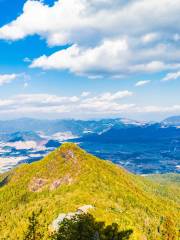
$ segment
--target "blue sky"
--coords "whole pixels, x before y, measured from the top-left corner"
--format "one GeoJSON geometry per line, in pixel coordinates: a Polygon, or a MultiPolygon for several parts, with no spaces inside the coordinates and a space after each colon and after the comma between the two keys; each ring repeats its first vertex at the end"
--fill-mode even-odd
{"type": "Polygon", "coordinates": [[[147,1],[91,0],[87,1],[79,0],[44,1],[22,0],[14,1],[0,0],[0,118],[5,119],[21,117],[52,118],[79,118],[83,119],[111,117],[126,117],[144,120],[159,120],[167,116],[180,114],[180,28],[177,23],[180,19],[180,0],[169,1],[171,0],[147,1]]]}

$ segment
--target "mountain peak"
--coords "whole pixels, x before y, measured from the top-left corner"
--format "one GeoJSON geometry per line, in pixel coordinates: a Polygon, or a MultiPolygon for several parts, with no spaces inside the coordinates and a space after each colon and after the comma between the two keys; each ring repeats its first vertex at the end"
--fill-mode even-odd
{"type": "MultiPolygon", "coordinates": [[[[27,217],[30,211],[38,211],[40,205],[43,210],[42,224],[46,218],[46,225],[50,225],[55,218],[57,218],[58,214],[64,212],[74,212],[79,206],[90,205],[94,206],[93,214],[95,218],[101,218],[98,220],[106,221],[107,224],[112,224],[115,218],[117,223],[126,230],[127,226],[133,226],[135,239],[157,239],[158,234],[157,227],[161,222],[162,216],[171,215],[175,225],[178,225],[179,213],[179,206],[176,202],[176,197],[172,201],[172,194],[167,190],[167,197],[161,194],[159,185],[151,182],[144,178],[129,173],[117,166],[107,161],[103,161],[87,153],[74,143],[65,143],[42,160],[31,164],[24,164],[13,170],[5,175],[0,175],[0,208],[2,225],[0,229],[4,239],[8,239],[9,233],[12,239],[17,239],[17,235],[16,228],[21,229],[22,224],[26,228],[27,217]],[[148,225],[144,230],[144,223],[145,219],[148,225]],[[14,228],[14,214],[16,217],[16,225],[14,228]],[[145,231],[152,228],[152,231],[145,231]],[[142,237],[147,235],[147,238],[142,237]]],[[[23,229],[22,232],[18,232],[19,239],[23,239],[23,229]]],[[[176,191],[178,202],[178,191],[176,191]]],[[[44,226],[43,233],[46,229],[44,226]]]]}
{"type": "Polygon", "coordinates": [[[71,151],[81,151],[86,152],[80,148],[77,144],[69,142],[66,142],[62,144],[58,149],[59,151],[63,152],[68,150],[71,151]]]}

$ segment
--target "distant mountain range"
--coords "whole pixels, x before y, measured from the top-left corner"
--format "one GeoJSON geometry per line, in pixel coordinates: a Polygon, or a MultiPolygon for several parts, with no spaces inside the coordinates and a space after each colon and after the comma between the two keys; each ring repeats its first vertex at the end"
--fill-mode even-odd
{"type": "Polygon", "coordinates": [[[82,120],[42,120],[26,118],[21,119],[4,121],[0,121],[0,133],[9,133],[21,131],[27,131],[42,132],[46,134],[54,134],[58,132],[70,132],[75,135],[79,135],[80,136],[89,132],[100,133],[107,130],[116,125],[117,126],[122,127],[132,125],[137,125],[146,124],[140,122],[123,118],[113,119],[91,120],[84,121],[82,120]]]}
{"type": "Polygon", "coordinates": [[[21,163],[28,163],[39,160],[49,152],[61,145],[64,141],[69,141],[77,143],[89,152],[101,158],[109,160],[124,167],[130,171],[140,174],[159,173],[176,172],[180,172],[180,128],[178,122],[179,117],[170,117],[161,122],[144,122],[136,121],[124,118],[95,120],[84,121],[80,120],[42,120],[25,118],[21,119],[5,121],[0,121],[0,172],[6,171],[21,163]]]}
{"type": "Polygon", "coordinates": [[[180,126],[180,116],[171,116],[173,117],[166,118],[163,122],[166,124],[178,126],[180,126]]]}
{"type": "MultiPolygon", "coordinates": [[[[125,118],[110,119],[94,120],[85,120],[87,121],[70,119],[71,120],[43,120],[27,118],[23,118],[19,119],[13,120],[0,121],[0,133],[12,133],[20,131],[31,131],[36,132],[41,131],[46,134],[53,134],[59,132],[66,132],[68,131],[75,135],[81,136],[87,133],[100,133],[109,129],[115,126],[121,128],[125,127],[138,126],[143,126],[150,125],[156,123],[137,121],[125,118]]],[[[162,121],[157,123],[161,125],[176,125],[180,124],[180,115],[175,117],[170,117],[162,121]]]]}
{"type": "Polygon", "coordinates": [[[137,125],[139,126],[133,125],[123,126],[115,125],[109,129],[99,134],[100,133],[95,133],[83,136],[83,137],[78,140],[82,141],[110,143],[126,143],[131,142],[142,143],[158,141],[163,141],[176,140],[180,141],[180,128],[175,127],[171,125],[166,127],[163,123],[155,123],[153,124],[137,125]]]}

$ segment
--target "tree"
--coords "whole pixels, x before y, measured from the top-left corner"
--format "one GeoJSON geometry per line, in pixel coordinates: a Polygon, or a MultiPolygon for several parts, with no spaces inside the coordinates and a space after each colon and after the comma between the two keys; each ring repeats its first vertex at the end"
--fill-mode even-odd
{"type": "Polygon", "coordinates": [[[39,213],[32,212],[32,214],[29,218],[29,220],[28,227],[23,240],[38,240],[42,239],[42,234],[40,232],[40,227],[38,219],[38,217],[41,212],[41,211],[40,209],[39,213]]]}
{"type": "Polygon", "coordinates": [[[92,215],[88,214],[78,214],[68,219],[64,219],[60,224],[58,232],[53,236],[53,240],[125,240],[129,239],[129,238],[133,231],[132,230],[124,231],[119,231],[118,229],[118,225],[114,223],[113,224],[106,227],[104,222],[97,222],[92,215]]]}

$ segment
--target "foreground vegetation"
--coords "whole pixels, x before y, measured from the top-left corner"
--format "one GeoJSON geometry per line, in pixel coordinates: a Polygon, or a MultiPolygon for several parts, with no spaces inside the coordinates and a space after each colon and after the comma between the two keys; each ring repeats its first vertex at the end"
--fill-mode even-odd
{"type": "Polygon", "coordinates": [[[177,240],[180,227],[179,223],[180,215],[180,191],[178,185],[163,185],[162,182],[156,182],[140,176],[136,176],[107,161],[103,161],[85,152],[75,145],[69,143],[63,145],[43,159],[43,160],[30,165],[26,164],[22,165],[10,172],[0,176],[0,240],[23,240],[28,231],[29,223],[29,217],[31,217],[33,212],[38,212],[41,208],[41,212],[38,217],[37,231],[42,240],[50,239],[49,232],[49,226],[56,217],[61,213],[65,213],[73,211],[83,205],[91,204],[94,208],[90,212],[97,222],[105,222],[106,226],[114,223],[118,224],[120,231],[126,231],[131,228],[133,232],[130,239],[139,240],[177,240]]]}
{"type": "MultiPolygon", "coordinates": [[[[115,223],[107,226],[106,227],[104,222],[97,222],[94,217],[90,214],[86,213],[82,214],[77,214],[73,216],[70,218],[65,218],[59,225],[59,226],[58,230],[52,233],[49,233],[49,239],[54,240],[128,240],[130,237],[133,231],[132,230],[120,231],[119,232],[118,225],[115,223]]],[[[31,217],[29,219],[29,225],[27,229],[27,231],[24,236],[24,240],[38,240],[42,239],[44,234],[39,231],[38,215],[33,212],[31,217]]]]}

